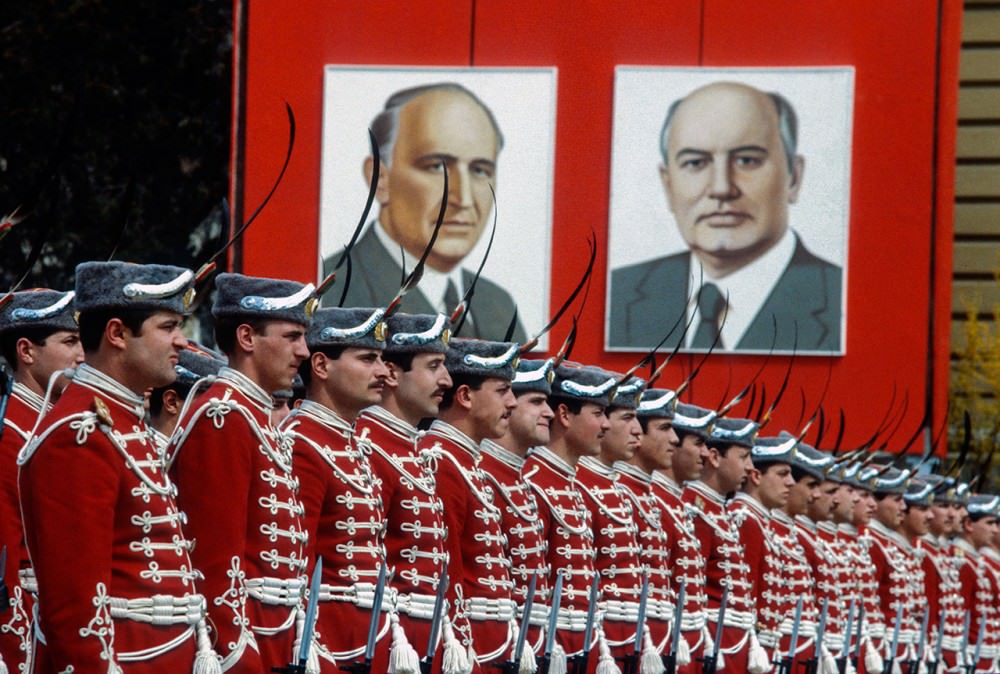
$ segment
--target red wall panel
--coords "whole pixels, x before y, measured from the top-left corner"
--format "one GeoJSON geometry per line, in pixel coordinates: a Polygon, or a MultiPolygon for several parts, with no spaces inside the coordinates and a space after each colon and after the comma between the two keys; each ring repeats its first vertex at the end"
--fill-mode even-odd
{"type": "MultiPolygon", "coordinates": [[[[952,177],[960,1],[876,3],[838,0],[747,2],[732,0],[682,0],[658,3],[625,3],[513,0],[339,2],[304,0],[295,3],[255,2],[249,5],[246,53],[245,170],[233,177],[242,181],[245,211],[250,213],[272,184],[285,150],[286,134],[282,99],[294,105],[299,135],[287,176],[245,241],[242,268],[249,273],[313,280],[316,264],[323,65],[334,63],[451,66],[557,66],[558,79],[552,256],[556,270],[562,260],[576,261],[583,240],[593,228],[601,248],[575,357],[622,370],[638,356],[606,353],[602,350],[614,66],[619,64],[677,66],[800,66],[853,65],[856,69],[848,280],[847,356],[836,358],[796,358],[786,401],[777,412],[775,425],[793,426],[802,414],[802,395],[810,413],[830,379],[824,406],[829,417],[846,410],[848,442],[869,436],[883,416],[894,388],[911,401],[897,439],[905,437],[921,418],[932,385],[936,425],[943,417],[946,397],[952,177]]],[[[711,406],[743,385],[764,361],[762,356],[730,356],[713,354],[692,392],[696,401],[711,406]]],[[[789,359],[773,357],[762,378],[772,396],[779,386],[789,359]]],[[[679,356],[661,384],[676,384],[701,358],[679,356]]],[[[553,307],[567,295],[577,279],[555,273],[551,286],[553,307]]]]}

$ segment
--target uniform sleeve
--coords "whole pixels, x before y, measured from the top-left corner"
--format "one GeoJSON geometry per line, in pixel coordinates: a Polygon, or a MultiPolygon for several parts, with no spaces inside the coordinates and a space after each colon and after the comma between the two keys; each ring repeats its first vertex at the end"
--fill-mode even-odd
{"type": "Polygon", "coordinates": [[[377,485],[380,498],[383,520],[387,520],[391,509],[391,505],[394,501],[396,490],[400,477],[398,472],[379,451],[369,447],[365,447],[359,443],[358,449],[365,449],[372,474],[373,480],[377,485]]]}
{"type": "Polygon", "coordinates": [[[454,607],[457,589],[466,579],[462,550],[467,512],[466,498],[469,493],[469,487],[465,482],[458,467],[450,459],[442,457],[438,462],[436,474],[436,495],[441,499],[444,510],[443,517],[447,530],[445,546],[449,554],[448,571],[450,582],[448,595],[454,607]]]}
{"type": "Polygon", "coordinates": [[[305,551],[309,562],[309,578],[315,565],[317,544],[320,534],[320,522],[328,492],[330,469],[314,447],[297,435],[293,435],[293,472],[299,483],[299,501],[303,508],[302,524],[309,536],[305,551]]]}
{"type": "Polygon", "coordinates": [[[750,570],[748,577],[751,583],[751,596],[755,606],[762,606],[761,594],[765,588],[766,554],[766,541],[764,533],[758,522],[750,517],[746,517],[737,529],[744,552],[744,560],[750,570]]]}
{"type": "Polygon", "coordinates": [[[16,464],[17,455],[23,443],[16,432],[8,426],[0,439],[0,513],[0,546],[5,547],[7,554],[6,567],[2,570],[3,580],[12,597],[18,581],[17,571],[23,554],[22,545],[23,535],[17,482],[18,468],[16,464]]]}
{"type": "Polygon", "coordinates": [[[195,542],[191,555],[193,565],[205,576],[198,586],[207,599],[209,618],[215,632],[213,639],[216,651],[224,658],[226,666],[236,667],[240,671],[253,671],[262,669],[257,651],[246,647],[241,656],[236,655],[242,633],[248,630],[243,582],[247,569],[246,557],[248,510],[247,496],[251,490],[252,468],[250,452],[259,442],[247,422],[238,412],[232,411],[225,415],[221,428],[205,415],[195,419],[190,431],[176,449],[170,472],[178,490],[178,508],[187,515],[186,535],[195,542]]]}
{"type": "Polygon", "coordinates": [[[88,433],[62,426],[48,436],[21,471],[20,484],[30,554],[39,586],[40,627],[46,641],[46,652],[54,671],[98,672],[108,670],[108,660],[117,662],[114,652],[114,634],[108,606],[108,592],[111,582],[112,539],[121,478],[122,459],[105,435],[95,428],[88,433]]]}

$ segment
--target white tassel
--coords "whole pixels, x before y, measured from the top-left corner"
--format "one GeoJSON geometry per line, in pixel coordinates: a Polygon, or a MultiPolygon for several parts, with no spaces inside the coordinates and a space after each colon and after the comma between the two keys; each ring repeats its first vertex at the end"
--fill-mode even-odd
{"type": "Polygon", "coordinates": [[[716,671],[724,671],[725,665],[725,657],[721,645],[718,650],[718,654],[715,661],[716,671]]]}
{"type": "Polygon", "coordinates": [[[9,674],[9,672],[7,666],[4,661],[2,657],[0,657],[0,674],[9,674]]]}
{"type": "Polygon", "coordinates": [[[456,638],[452,626],[450,619],[446,616],[442,616],[442,633],[444,645],[442,659],[442,674],[465,674],[472,670],[465,650],[456,638]]]}
{"type": "MultiPolygon", "coordinates": [[[[556,643],[553,648],[550,658],[549,669],[549,674],[567,674],[568,669],[566,652],[560,644],[556,643]]],[[[585,649],[589,646],[586,644],[585,649]]]]}
{"type": "Polygon", "coordinates": [[[772,665],[765,650],[759,642],[755,630],[751,630],[749,638],[750,642],[748,654],[748,671],[752,674],[763,674],[771,670],[772,665]]]}
{"type": "MultiPolygon", "coordinates": [[[[297,653],[301,652],[301,641],[304,633],[305,621],[305,612],[302,608],[298,608],[296,616],[296,637],[293,644],[293,653],[297,653]]],[[[314,641],[309,650],[309,654],[306,665],[306,674],[320,674],[320,669],[319,660],[316,647],[314,641]]]]}
{"type": "Polygon", "coordinates": [[[682,631],[678,643],[678,651],[676,655],[676,664],[679,666],[684,666],[688,665],[692,662],[690,647],[682,631]]]}
{"type": "Polygon", "coordinates": [[[892,667],[892,674],[902,674],[902,671],[900,663],[898,659],[894,659],[892,667]]]}
{"type": "Polygon", "coordinates": [[[845,674],[858,674],[857,670],[854,665],[850,657],[848,656],[846,661],[845,674]]]}
{"type": "Polygon", "coordinates": [[[707,624],[703,626],[703,654],[706,656],[714,651],[714,641],[708,628],[707,624]]]}
{"type": "Polygon", "coordinates": [[[534,674],[538,669],[537,662],[534,651],[528,643],[523,650],[519,665],[518,674],[534,674]]]}
{"type": "Polygon", "coordinates": [[[882,658],[869,637],[864,659],[866,672],[881,672],[884,664],[882,658]]]}
{"type": "Polygon", "coordinates": [[[927,663],[922,660],[918,662],[918,674],[929,674],[927,663]]]}
{"type": "Polygon", "coordinates": [[[612,656],[602,629],[599,629],[598,634],[599,658],[595,674],[622,674],[614,660],[612,656]]]}
{"type": "MultiPolygon", "coordinates": [[[[193,674],[221,674],[221,658],[212,650],[211,642],[208,636],[205,620],[201,619],[197,624],[196,630],[197,638],[197,652],[194,663],[193,670],[193,674]]],[[[7,674],[5,669],[0,668],[0,674],[7,674]]]]}
{"type": "Polygon", "coordinates": [[[666,671],[662,659],[652,641],[651,633],[648,625],[644,625],[643,636],[642,651],[640,663],[640,674],[662,674],[666,671]]]}
{"type": "Polygon", "coordinates": [[[471,673],[478,663],[478,656],[474,649],[473,644],[470,642],[467,648],[467,654],[469,665],[467,672],[467,674],[471,674],[471,673]]]}
{"type": "Polygon", "coordinates": [[[822,659],[821,660],[822,666],[821,670],[823,674],[838,674],[839,670],[837,662],[835,658],[825,644],[821,646],[822,659]]]}
{"type": "Polygon", "coordinates": [[[390,616],[392,639],[389,656],[388,674],[416,674],[419,670],[419,656],[408,640],[399,622],[398,616],[394,611],[390,616]]]}

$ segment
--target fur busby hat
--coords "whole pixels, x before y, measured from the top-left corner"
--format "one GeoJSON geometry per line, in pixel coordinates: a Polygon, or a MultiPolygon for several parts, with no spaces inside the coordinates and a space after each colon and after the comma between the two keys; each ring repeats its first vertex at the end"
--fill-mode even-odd
{"type": "Polygon", "coordinates": [[[901,470],[890,466],[874,478],[871,490],[877,495],[904,495],[907,489],[910,480],[911,474],[909,470],[901,470]]]}
{"type": "Polygon", "coordinates": [[[193,286],[194,274],[191,270],[170,265],[148,264],[138,264],[113,261],[109,262],[83,262],[75,268],[75,309],[81,313],[98,310],[117,309],[139,309],[168,311],[184,314],[191,307],[195,294],[193,286]]]}
{"type": "Polygon", "coordinates": [[[552,385],[552,396],[607,407],[610,401],[609,397],[619,378],[599,368],[576,363],[564,362],[557,367],[552,385]]]}
{"type": "MultiPolygon", "coordinates": [[[[795,468],[821,481],[826,480],[826,471],[833,464],[834,460],[832,456],[813,447],[803,441],[797,441],[796,450],[790,464],[795,468]]],[[[796,436],[783,430],[777,437],[786,440],[796,441],[796,436]]]]}
{"type": "Polygon", "coordinates": [[[228,364],[227,358],[222,354],[206,348],[189,341],[188,346],[179,352],[179,361],[174,367],[177,374],[177,380],[179,384],[190,386],[203,377],[217,375],[220,369],[228,364]]]}
{"type": "MultiPolygon", "coordinates": [[[[642,378],[633,377],[613,389],[609,407],[615,407],[636,410],[640,401],[642,393],[645,389],[646,383],[642,378]]],[[[615,375],[617,379],[621,380],[621,375],[615,375]]]]}
{"type": "Polygon", "coordinates": [[[488,378],[499,378],[508,381],[513,381],[519,358],[519,345],[515,343],[463,338],[456,338],[451,341],[445,357],[445,366],[451,376],[472,376],[488,378]]]}
{"type": "Polygon", "coordinates": [[[532,392],[536,392],[550,395],[552,382],[555,376],[553,358],[543,360],[539,359],[521,359],[518,364],[512,385],[513,392],[517,395],[532,392]]]}
{"type": "Polygon", "coordinates": [[[387,320],[389,335],[384,351],[389,354],[447,353],[451,335],[450,322],[445,314],[417,314],[395,313],[387,320]]]}
{"type": "Polygon", "coordinates": [[[308,326],[318,304],[314,286],[293,281],[249,276],[231,273],[220,273],[215,281],[217,293],[211,314],[217,319],[258,320],[286,321],[308,326]]]}
{"type": "Polygon", "coordinates": [[[771,436],[769,437],[757,437],[751,450],[751,458],[755,468],[759,469],[768,465],[780,463],[791,465],[797,452],[797,445],[795,437],[785,437],[771,436]]]}
{"type": "Polygon", "coordinates": [[[73,302],[75,295],[74,291],[63,292],[45,289],[35,289],[13,293],[11,300],[0,310],[0,334],[13,333],[29,329],[48,329],[54,332],[59,330],[78,331],[73,302]]]}
{"type": "Polygon", "coordinates": [[[384,319],[385,310],[378,308],[346,308],[332,307],[318,309],[315,313],[306,335],[307,346],[311,351],[330,346],[343,346],[378,349],[384,349],[386,344],[387,325],[384,319]]]}
{"type": "Polygon", "coordinates": [[[943,503],[963,506],[967,505],[969,492],[967,488],[961,488],[966,486],[956,481],[953,477],[940,477],[940,483],[935,486],[934,499],[936,503],[943,503]]]}
{"type": "Polygon", "coordinates": [[[925,506],[931,506],[934,502],[934,492],[936,484],[940,481],[939,476],[933,475],[922,475],[912,479],[907,486],[903,495],[905,501],[908,505],[925,506]]]}
{"type": "Polygon", "coordinates": [[[974,494],[969,496],[966,507],[968,514],[971,519],[976,520],[986,517],[996,517],[1000,516],[1000,496],[988,494],[974,494]]]}
{"type": "Polygon", "coordinates": [[[674,409],[673,427],[676,431],[694,434],[707,441],[712,433],[712,427],[718,416],[715,411],[692,404],[678,403],[674,409]]]}
{"type": "Polygon", "coordinates": [[[752,449],[755,443],[759,426],[754,420],[722,417],[717,419],[714,423],[707,441],[714,446],[723,446],[736,445],[752,449]]]}
{"type": "Polygon", "coordinates": [[[637,416],[645,418],[658,418],[673,419],[675,409],[677,405],[677,397],[675,391],[667,389],[645,389],[641,395],[639,403],[636,409],[637,416]]]}

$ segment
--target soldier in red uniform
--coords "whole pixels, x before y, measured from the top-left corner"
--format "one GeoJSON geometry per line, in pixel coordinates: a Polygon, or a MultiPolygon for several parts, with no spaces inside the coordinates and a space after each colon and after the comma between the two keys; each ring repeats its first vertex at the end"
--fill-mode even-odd
{"type": "Polygon", "coordinates": [[[980,550],[991,543],[998,526],[996,507],[1000,497],[976,494],[969,496],[961,535],[954,541],[965,606],[970,615],[969,626],[964,662],[973,664],[976,674],[997,671],[994,662],[996,655],[993,641],[995,637],[994,624],[1000,604],[992,573],[980,550]],[[980,633],[983,637],[983,643],[979,644],[980,633]]]}
{"type": "Polygon", "coordinates": [[[946,672],[956,668],[959,663],[965,613],[965,608],[958,568],[950,551],[950,539],[958,530],[958,505],[955,500],[954,480],[928,474],[927,478],[934,488],[927,533],[920,538],[917,545],[924,553],[922,564],[929,610],[928,623],[928,648],[937,653],[940,641],[940,653],[946,672]]]}
{"type": "Polygon", "coordinates": [[[510,660],[514,636],[517,630],[516,604],[512,598],[511,562],[506,553],[500,505],[495,502],[482,469],[479,445],[486,438],[497,439],[507,431],[509,415],[517,403],[510,387],[519,350],[518,344],[454,338],[446,355],[446,365],[454,386],[446,392],[439,416],[417,443],[418,449],[427,452],[436,475],[436,493],[444,505],[444,520],[448,530],[445,546],[449,555],[450,598],[464,619],[460,624],[462,640],[470,655],[470,662],[484,668],[510,660]]]}
{"type": "MultiPolygon", "coordinates": [[[[307,552],[312,568],[318,556],[323,560],[316,631],[320,671],[334,671],[337,665],[364,659],[370,622],[372,609],[380,568],[385,564],[383,542],[384,525],[379,491],[374,483],[368,459],[353,440],[353,423],[363,408],[380,403],[388,371],[381,357],[387,331],[383,309],[343,308],[318,309],[306,335],[311,357],[299,369],[306,388],[306,398],[283,422],[280,430],[292,442],[294,471],[300,485],[299,498],[305,511],[303,522],[309,541],[307,552]]],[[[377,633],[377,650],[388,651],[390,618],[386,617],[377,633]]],[[[402,670],[412,673],[418,669],[416,654],[401,642],[399,656],[408,658],[402,670]]],[[[391,593],[386,593],[383,606],[389,608],[391,593]]]]}
{"type": "Polygon", "coordinates": [[[272,391],[289,388],[301,362],[309,357],[304,336],[316,302],[312,285],[223,273],[216,278],[217,295],[212,311],[216,321],[216,342],[230,360],[203,392],[195,390],[187,400],[168,450],[168,462],[179,489],[179,504],[189,515],[189,532],[198,542],[192,558],[205,575],[205,591],[210,600],[209,613],[218,635],[216,647],[224,657],[223,670],[257,673],[290,663],[302,630],[307,536],[302,524],[303,508],[298,497],[299,484],[292,471],[291,448],[271,423],[272,391]]]}
{"type": "Polygon", "coordinates": [[[767,657],[756,638],[754,607],[750,591],[749,568],[745,560],[745,552],[725,506],[726,495],[737,491],[745,481],[753,465],[749,455],[757,425],[743,420],[717,419],[714,412],[693,406],[679,405],[675,414],[674,425],[676,429],[700,430],[707,435],[708,457],[700,480],[688,483],[683,491],[683,501],[695,510],[695,528],[706,563],[706,581],[708,630],[715,636],[723,593],[727,592],[727,605],[720,633],[722,643],[706,648],[705,657],[712,657],[718,652],[717,667],[720,672],[764,671],[767,667],[767,657]]]}
{"type": "Polygon", "coordinates": [[[708,454],[704,433],[674,426],[675,410],[678,406],[675,392],[665,389],[649,389],[644,392],[636,413],[644,428],[643,444],[650,438],[660,436],[665,446],[664,465],[654,472],[652,478],[652,493],[660,507],[662,524],[667,537],[671,574],[671,585],[674,597],[678,597],[683,586],[685,596],[680,627],[682,639],[676,655],[677,673],[692,674],[701,668],[694,659],[702,657],[708,634],[706,626],[705,560],[701,552],[700,542],[696,536],[692,513],[685,506],[681,499],[681,485],[689,481],[699,479],[708,454]]]}
{"type": "MultiPolygon", "coordinates": [[[[614,468],[620,485],[631,502],[634,522],[637,528],[641,562],[649,577],[649,592],[646,617],[654,651],[661,657],[661,663],[670,652],[672,631],[676,608],[672,585],[669,540],[662,521],[667,516],[653,490],[653,475],[655,471],[670,466],[674,450],[679,442],[669,419],[659,419],[651,424],[649,417],[638,417],[638,406],[643,400],[637,400],[636,417],[640,431],[639,446],[630,459],[615,461],[614,468]]],[[[688,652],[682,664],[689,662],[690,657],[688,652]]]]}
{"type": "MultiPolygon", "coordinates": [[[[791,460],[792,475],[795,482],[784,507],[773,511],[773,531],[786,579],[788,605],[779,630],[782,636],[778,651],[783,658],[788,656],[791,646],[791,633],[795,631],[794,612],[801,600],[802,610],[797,629],[798,637],[792,672],[805,671],[806,663],[815,656],[821,607],[817,589],[818,582],[813,570],[816,558],[809,558],[810,540],[815,542],[814,523],[807,518],[808,511],[820,498],[820,488],[825,478],[825,470],[833,460],[804,442],[798,442],[791,460]]],[[[832,505],[832,492],[822,508],[829,509],[832,505]]],[[[795,440],[790,434],[783,433],[778,436],[787,440],[795,440]]],[[[829,655],[821,649],[821,656],[829,655]]]]}
{"type": "MultiPolygon", "coordinates": [[[[382,357],[388,367],[388,376],[383,387],[381,404],[363,410],[355,423],[354,443],[369,457],[374,480],[380,491],[387,564],[395,571],[392,584],[396,599],[400,625],[421,658],[427,657],[436,594],[444,573],[448,555],[445,545],[446,529],[443,518],[443,506],[435,491],[435,477],[428,460],[416,448],[417,426],[424,419],[436,417],[445,392],[452,387],[452,381],[444,363],[450,337],[450,327],[445,315],[415,315],[396,313],[388,321],[388,337],[382,357]]],[[[446,611],[442,633],[444,650],[431,643],[429,654],[442,656],[433,665],[447,674],[458,674],[469,669],[467,655],[453,633],[446,611]]],[[[371,671],[384,672],[389,666],[388,659],[377,651],[371,671]]]]}
{"type": "Polygon", "coordinates": [[[153,389],[148,396],[148,401],[150,425],[160,447],[165,448],[175,427],[185,400],[193,387],[204,377],[217,375],[219,370],[226,365],[225,356],[189,341],[185,349],[181,350],[175,369],[178,378],[171,384],[153,389]]]}
{"type": "MultiPolygon", "coordinates": [[[[31,290],[15,293],[0,313],[0,350],[13,372],[13,387],[0,430],[0,528],[0,544],[6,551],[6,567],[0,570],[2,581],[9,594],[10,604],[0,606],[0,659],[11,672],[30,671],[29,655],[31,643],[30,620],[34,603],[32,598],[36,585],[24,541],[17,485],[17,456],[28,440],[37,419],[43,408],[47,388],[54,373],[77,366],[84,359],[73,309],[74,291],[31,290]]],[[[62,380],[52,387],[50,400],[57,399],[66,382],[62,380]]]]}
{"type": "Polygon", "coordinates": [[[790,594],[784,589],[788,581],[772,530],[772,511],[785,507],[795,482],[792,476],[791,460],[796,448],[795,439],[769,438],[756,438],[751,453],[753,467],[744,486],[729,503],[728,511],[739,533],[749,571],[752,599],[756,609],[756,626],[759,642],[773,653],[773,660],[777,661],[781,656],[779,649],[779,628],[789,609],[790,594]]]}
{"type": "Polygon", "coordinates": [[[919,628],[922,610],[919,604],[923,574],[911,543],[898,532],[904,516],[904,495],[909,479],[909,472],[891,468],[882,468],[873,481],[872,490],[876,500],[875,516],[866,529],[866,535],[871,541],[869,551],[874,565],[880,608],[884,617],[885,633],[882,640],[880,653],[885,663],[891,658],[901,664],[908,658],[912,637],[919,628]]]}
{"type": "Polygon", "coordinates": [[[163,459],[144,420],[144,390],[172,382],[179,350],[187,343],[179,328],[193,295],[191,270],[162,265],[136,265],[117,262],[91,262],[77,266],[75,299],[86,363],[79,366],[56,405],[40,421],[36,434],[21,453],[19,483],[27,546],[38,583],[37,651],[33,671],[46,673],[65,672],[219,672],[219,661],[211,649],[204,619],[205,600],[195,583],[202,577],[189,556],[194,543],[183,532],[184,515],[175,504],[176,489],[165,473],[163,459]]]}
{"type": "Polygon", "coordinates": [[[531,657],[542,653],[544,629],[548,613],[549,579],[548,549],[536,496],[521,473],[528,451],[534,447],[547,446],[550,438],[549,426],[553,416],[548,400],[553,375],[553,360],[522,360],[518,364],[512,387],[517,403],[511,414],[507,432],[497,440],[484,439],[480,446],[482,456],[480,465],[496,496],[495,501],[501,508],[502,530],[506,532],[506,552],[511,561],[514,599],[518,602],[518,615],[521,616],[530,581],[535,577],[536,589],[530,617],[523,669],[531,670],[531,657]]]}
{"type": "MultiPolygon", "coordinates": [[[[577,464],[582,456],[596,456],[600,450],[600,443],[609,426],[605,410],[609,402],[609,395],[617,380],[601,369],[565,363],[557,367],[549,403],[554,413],[548,447],[536,447],[531,450],[522,470],[537,495],[548,548],[548,562],[553,572],[548,581],[553,584],[558,573],[563,577],[563,591],[557,618],[556,646],[550,670],[565,671],[564,659],[588,658],[594,642],[583,644],[588,614],[592,609],[589,603],[590,588],[595,575],[594,558],[594,538],[589,513],[576,482],[577,464]]],[[[614,665],[610,653],[605,652],[605,662],[614,665]]]]}
{"type": "MultiPolygon", "coordinates": [[[[642,551],[638,539],[638,527],[634,519],[633,505],[619,482],[613,466],[615,461],[631,458],[639,447],[641,430],[634,410],[643,387],[642,379],[634,379],[614,389],[606,412],[609,427],[602,438],[598,456],[582,456],[577,465],[577,480],[590,516],[595,548],[595,567],[601,578],[601,608],[603,612],[602,627],[613,657],[622,662],[634,652],[638,611],[644,571],[640,556],[642,551]]],[[[645,656],[653,647],[648,642],[643,649],[645,656]]],[[[653,658],[652,663],[663,667],[658,658],[653,658]]],[[[641,672],[645,674],[651,665],[646,665],[641,672]]],[[[617,380],[620,375],[608,373],[617,380]]]]}
{"type": "MultiPolygon", "coordinates": [[[[984,543],[980,548],[980,552],[992,590],[994,613],[992,626],[989,632],[989,644],[984,646],[981,657],[985,659],[994,658],[989,668],[992,672],[1000,670],[1000,546],[1000,498],[992,495],[992,512],[994,523],[987,528],[992,529],[992,534],[987,541],[984,535],[984,543]]],[[[988,509],[990,505],[989,501],[983,508],[988,509]]]]}

